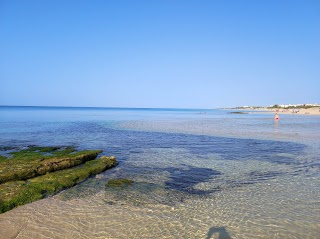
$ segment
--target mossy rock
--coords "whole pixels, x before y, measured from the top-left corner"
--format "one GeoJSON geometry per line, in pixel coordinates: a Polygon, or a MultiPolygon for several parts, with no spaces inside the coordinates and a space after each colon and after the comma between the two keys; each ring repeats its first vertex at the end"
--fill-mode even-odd
{"type": "Polygon", "coordinates": [[[7,158],[7,157],[0,155],[0,162],[6,160],[7,158]]]}
{"type": "Polygon", "coordinates": [[[0,184],[10,181],[26,180],[38,176],[43,175],[47,173],[73,167],[79,165],[96,158],[98,154],[102,152],[101,150],[87,150],[83,151],[75,152],[74,148],[70,147],[32,147],[27,149],[16,152],[12,152],[12,157],[10,158],[0,157],[0,184]]]}
{"type": "Polygon", "coordinates": [[[64,189],[69,188],[83,181],[89,177],[95,175],[115,166],[118,164],[115,157],[108,157],[104,156],[96,160],[88,161],[86,163],[76,167],[58,171],[49,173],[38,177],[33,178],[27,181],[13,181],[0,184],[0,213],[5,212],[15,207],[35,201],[54,194],[64,189]]]}
{"type": "Polygon", "coordinates": [[[133,180],[122,178],[118,178],[120,179],[113,179],[109,180],[106,184],[107,187],[125,187],[133,184],[134,182],[133,180]]]}

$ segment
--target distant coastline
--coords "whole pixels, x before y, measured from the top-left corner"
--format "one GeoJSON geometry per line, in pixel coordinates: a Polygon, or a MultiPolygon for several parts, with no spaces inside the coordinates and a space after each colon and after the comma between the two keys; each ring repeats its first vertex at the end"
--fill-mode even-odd
{"type": "Polygon", "coordinates": [[[320,115],[320,105],[318,104],[300,104],[294,105],[288,104],[290,105],[282,105],[262,106],[243,106],[231,108],[224,108],[228,110],[233,110],[248,111],[248,113],[261,113],[272,114],[276,113],[281,114],[287,114],[308,115],[320,115]]]}

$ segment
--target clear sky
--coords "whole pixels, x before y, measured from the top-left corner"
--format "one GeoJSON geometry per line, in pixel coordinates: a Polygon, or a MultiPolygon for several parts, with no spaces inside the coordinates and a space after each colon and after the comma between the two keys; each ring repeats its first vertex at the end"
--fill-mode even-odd
{"type": "Polygon", "coordinates": [[[132,0],[70,0],[34,1],[0,0],[0,105],[96,106],[115,107],[159,107],[182,108],[205,108],[296,103],[320,103],[320,0],[251,0],[148,0],[144,1],[132,0]]]}

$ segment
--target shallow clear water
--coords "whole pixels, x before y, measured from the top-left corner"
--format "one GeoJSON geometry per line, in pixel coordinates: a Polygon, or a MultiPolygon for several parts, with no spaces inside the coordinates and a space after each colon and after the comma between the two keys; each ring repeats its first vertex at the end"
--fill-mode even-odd
{"type": "Polygon", "coordinates": [[[0,238],[320,238],[320,175],[319,171],[320,135],[320,117],[312,116],[282,115],[279,123],[274,124],[272,114],[258,114],[234,115],[222,110],[188,110],[150,109],[13,107],[0,107],[0,146],[57,145],[73,145],[80,149],[103,149],[105,155],[115,155],[120,163],[117,167],[94,177],[71,189],[66,190],[53,197],[41,200],[15,209],[0,215],[0,238]],[[135,181],[134,185],[121,189],[110,189],[104,185],[110,178],[127,177],[135,181]]]}

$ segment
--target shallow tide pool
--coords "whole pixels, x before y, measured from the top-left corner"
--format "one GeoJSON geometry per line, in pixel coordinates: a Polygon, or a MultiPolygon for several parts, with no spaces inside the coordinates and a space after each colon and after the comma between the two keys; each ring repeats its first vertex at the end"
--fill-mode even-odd
{"type": "Polygon", "coordinates": [[[137,109],[0,107],[0,146],[57,145],[71,145],[81,149],[102,149],[104,155],[115,155],[120,163],[116,168],[109,170],[52,197],[19,207],[0,215],[0,238],[192,238],[319,238],[320,232],[320,116],[307,116],[283,115],[279,123],[273,123],[273,115],[261,114],[233,115],[224,110],[171,110],[137,109]],[[130,186],[119,188],[110,188],[105,185],[108,180],[114,178],[128,178],[135,182],[130,186]]]}

